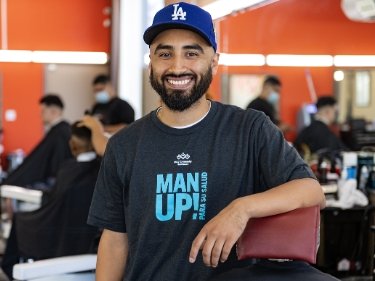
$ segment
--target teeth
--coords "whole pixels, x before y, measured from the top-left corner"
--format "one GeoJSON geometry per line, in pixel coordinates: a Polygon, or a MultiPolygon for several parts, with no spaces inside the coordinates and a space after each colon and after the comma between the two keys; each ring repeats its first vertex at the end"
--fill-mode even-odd
{"type": "Polygon", "coordinates": [[[190,80],[188,79],[184,80],[168,80],[169,83],[175,85],[184,85],[188,84],[190,80]]]}

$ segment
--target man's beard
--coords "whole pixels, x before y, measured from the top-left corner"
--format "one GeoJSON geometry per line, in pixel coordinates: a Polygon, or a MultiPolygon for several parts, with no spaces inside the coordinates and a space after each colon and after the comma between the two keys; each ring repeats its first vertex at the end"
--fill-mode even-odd
{"type": "MultiPolygon", "coordinates": [[[[189,108],[203,96],[207,91],[212,81],[212,70],[210,66],[206,72],[198,83],[196,82],[192,89],[187,92],[186,90],[167,90],[163,83],[168,77],[172,78],[172,77],[176,78],[181,77],[178,75],[170,74],[161,76],[162,83],[160,83],[154,75],[153,69],[151,67],[150,78],[150,82],[154,90],[158,93],[162,100],[165,105],[170,109],[176,111],[183,111],[189,108]]],[[[193,80],[197,81],[197,75],[193,74],[192,77],[193,80]]],[[[185,76],[187,75],[180,75],[185,76]]]]}

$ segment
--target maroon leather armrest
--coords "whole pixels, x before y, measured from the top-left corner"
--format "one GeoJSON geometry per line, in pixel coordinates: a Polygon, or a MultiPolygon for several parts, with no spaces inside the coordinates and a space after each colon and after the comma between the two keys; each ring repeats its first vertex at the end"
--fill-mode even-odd
{"type": "Polygon", "coordinates": [[[267,217],[250,219],[246,227],[244,232],[237,243],[237,254],[239,259],[258,258],[281,259],[301,260],[311,263],[316,263],[316,256],[319,243],[320,217],[320,209],[318,205],[313,207],[298,209],[285,213],[267,217]]]}

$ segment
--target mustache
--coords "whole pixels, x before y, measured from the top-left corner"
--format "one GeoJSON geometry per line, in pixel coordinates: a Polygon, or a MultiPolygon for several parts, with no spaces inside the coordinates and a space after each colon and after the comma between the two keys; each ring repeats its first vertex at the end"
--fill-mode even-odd
{"type": "Polygon", "coordinates": [[[181,78],[186,77],[188,76],[194,78],[195,80],[197,76],[196,74],[188,73],[184,73],[180,74],[168,73],[170,74],[166,74],[162,75],[162,78],[163,80],[169,78],[181,78]]]}

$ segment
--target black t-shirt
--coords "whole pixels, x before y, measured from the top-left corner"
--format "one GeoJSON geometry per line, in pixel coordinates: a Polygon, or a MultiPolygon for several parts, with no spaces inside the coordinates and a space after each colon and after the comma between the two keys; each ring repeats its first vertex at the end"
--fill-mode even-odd
{"type": "Polygon", "coordinates": [[[258,97],[251,101],[247,107],[249,110],[249,108],[257,110],[265,113],[271,120],[274,124],[278,125],[279,123],[275,109],[271,103],[264,99],[259,97],[258,97]]]}
{"type": "Polygon", "coordinates": [[[297,137],[294,144],[298,150],[302,150],[301,149],[302,144],[306,144],[313,153],[323,149],[333,152],[337,152],[346,149],[345,145],[341,141],[338,136],[336,136],[326,124],[318,120],[314,120],[308,127],[304,128],[301,132],[297,137]]]}
{"type": "Polygon", "coordinates": [[[124,280],[138,281],[153,280],[205,281],[215,274],[215,270],[204,265],[200,253],[195,264],[190,264],[188,259],[192,241],[205,224],[236,198],[263,191],[291,180],[314,176],[296,152],[284,139],[282,133],[262,113],[251,110],[245,111],[236,107],[213,102],[208,116],[197,124],[185,129],[177,129],[169,127],[160,122],[154,111],[111,138],[102,163],[87,223],[118,232],[128,233],[129,252],[124,280]]]}
{"type": "Polygon", "coordinates": [[[123,100],[116,97],[112,99],[107,103],[96,103],[93,107],[91,114],[98,117],[101,122],[105,125],[128,124],[134,122],[135,115],[134,110],[130,105],[130,104],[123,100]]]}

